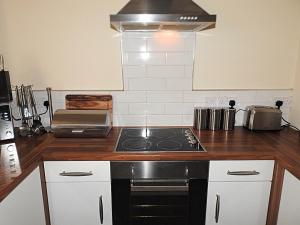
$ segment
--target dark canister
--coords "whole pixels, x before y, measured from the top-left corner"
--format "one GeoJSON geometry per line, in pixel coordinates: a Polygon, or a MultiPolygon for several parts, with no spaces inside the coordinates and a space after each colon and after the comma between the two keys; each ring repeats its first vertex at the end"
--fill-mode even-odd
{"type": "Polygon", "coordinates": [[[220,130],[222,126],[222,108],[209,108],[208,111],[209,119],[208,126],[209,130],[220,130]]]}
{"type": "Polygon", "coordinates": [[[196,107],[194,109],[194,129],[199,130],[204,130],[208,128],[208,108],[196,107]]]}
{"type": "Polygon", "coordinates": [[[236,109],[232,108],[225,108],[223,109],[222,118],[222,129],[225,130],[233,130],[235,126],[235,119],[236,109]]]}

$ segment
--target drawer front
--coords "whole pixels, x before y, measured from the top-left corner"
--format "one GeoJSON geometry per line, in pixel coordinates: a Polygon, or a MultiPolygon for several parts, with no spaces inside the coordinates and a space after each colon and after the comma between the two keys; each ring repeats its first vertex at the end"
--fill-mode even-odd
{"type": "Polygon", "coordinates": [[[110,161],[47,161],[44,162],[46,182],[76,182],[97,181],[110,181],[110,161]]]}
{"type": "Polygon", "coordinates": [[[209,181],[271,181],[273,176],[274,160],[239,160],[229,161],[210,161],[209,177],[209,181]]]}

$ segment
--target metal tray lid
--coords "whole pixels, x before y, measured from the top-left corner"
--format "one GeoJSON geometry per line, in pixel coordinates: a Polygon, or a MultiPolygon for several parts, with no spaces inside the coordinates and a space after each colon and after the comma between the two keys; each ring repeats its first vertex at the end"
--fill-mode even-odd
{"type": "Polygon", "coordinates": [[[109,110],[70,110],[60,109],[55,111],[52,123],[52,128],[65,128],[86,127],[97,127],[110,126],[111,123],[109,114],[109,110]]]}

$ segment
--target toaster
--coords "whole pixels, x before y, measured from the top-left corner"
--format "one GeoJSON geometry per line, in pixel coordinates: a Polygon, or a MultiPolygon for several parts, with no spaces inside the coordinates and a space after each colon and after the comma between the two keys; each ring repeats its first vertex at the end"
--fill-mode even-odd
{"type": "Polygon", "coordinates": [[[282,112],[279,108],[267,106],[261,106],[254,105],[246,107],[244,118],[244,127],[245,127],[250,130],[266,130],[264,131],[270,130],[268,131],[275,130],[281,130],[282,112]]]}

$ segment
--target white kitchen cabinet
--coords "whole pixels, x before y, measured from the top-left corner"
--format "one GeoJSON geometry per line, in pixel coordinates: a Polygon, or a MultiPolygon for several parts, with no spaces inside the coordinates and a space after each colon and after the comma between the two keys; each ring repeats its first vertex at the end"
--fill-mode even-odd
{"type": "Polygon", "coordinates": [[[71,161],[73,162],[45,162],[45,169],[49,206],[51,225],[112,225],[111,187],[110,178],[110,167],[109,162],[103,162],[99,161],[87,162],[71,161]]]}
{"type": "Polygon", "coordinates": [[[285,173],[281,199],[279,212],[278,219],[278,225],[294,225],[299,224],[300,218],[299,207],[300,209],[300,180],[294,176],[289,172],[286,169],[285,173]]]}
{"type": "Polygon", "coordinates": [[[39,168],[37,168],[26,178],[0,203],[0,225],[45,225],[45,217],[41,184],[39,168]]]}
{"type": "Polygon", "coordinates": [[[272,160],[260,161],[252,160],[250,161],[211,161],[210,166],[207,203],[206,221],[206,225],[236,225],[240,224],[247,225],[265,225],[267,216],[269,197],[271,186],[272,174],[274,163],[272,160]]]}

